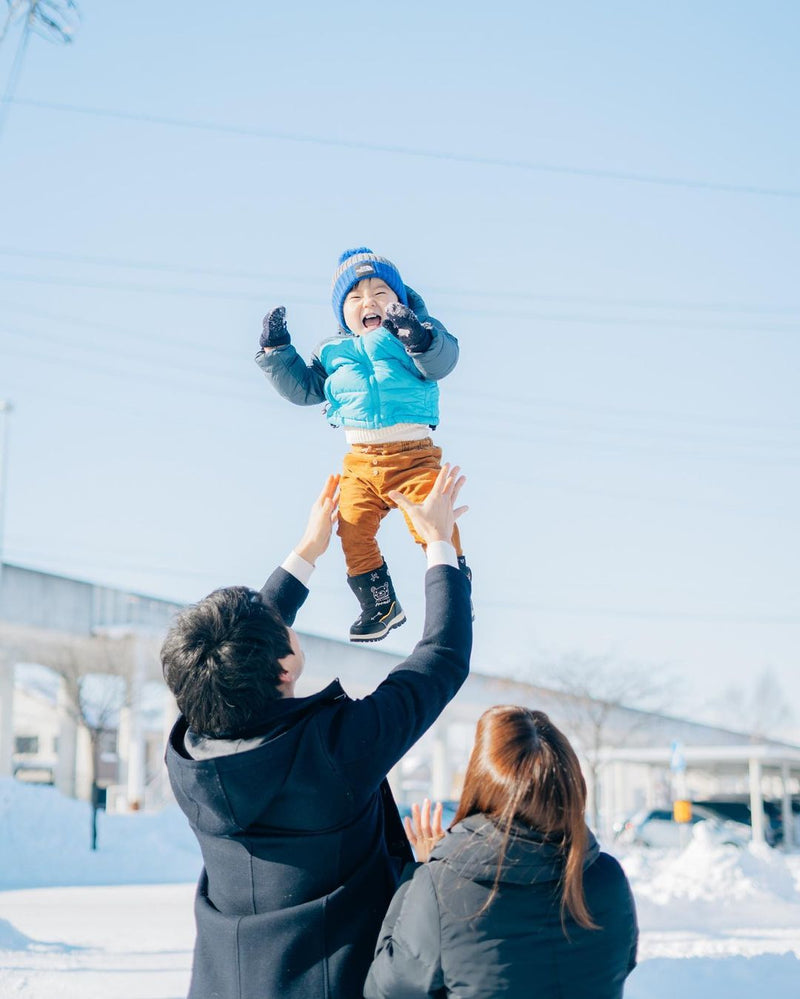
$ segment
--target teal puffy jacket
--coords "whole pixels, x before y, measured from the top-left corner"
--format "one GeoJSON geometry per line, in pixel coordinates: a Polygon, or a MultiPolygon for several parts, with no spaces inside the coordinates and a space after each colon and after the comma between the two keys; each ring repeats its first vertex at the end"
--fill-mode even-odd
{"type": "Polygon", "coordinates": [[[377,429],[400,423],[438,424],[438,381],[452,370],[458,359],[458,344],[441,323],[429,316],[424,300],[407,286],[408,305],[421,321],[431,323],[434,338],[428,350],[419,354],[409,354],[399,340],[382,327],[357,337],[344,330],[322,342],[307,365],[291,344],[256,354],[256,362],[281,395],[297,405],[312,405],[325,402],[327,418],[332,425],[377,429]]]}
{"type": "Polygon", "coordinates": [[[332,425],[375,429],[401,423],[418,423],[436,425],[439,419],[438,406],[439,391],[437,382],[425,379],[399,340],[384,328],[379,328],[361,336],[343,337],[324,343],[319,352],[320,361],[328,374],[324,387],[327,404],[327,418],[332,425]]]}

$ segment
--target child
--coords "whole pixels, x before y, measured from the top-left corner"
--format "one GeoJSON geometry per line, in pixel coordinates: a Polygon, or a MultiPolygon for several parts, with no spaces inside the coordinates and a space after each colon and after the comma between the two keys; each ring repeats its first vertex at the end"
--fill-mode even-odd
{"type": "MultiPolygon", "coordinates": [[[[343,252],[333,279],[332,304],[340,329],[321,343],[307,365],[291,344],[283,307],[274,308],[265,316],[256,362],[281,395],[297,405],[324,403],[328,422],[343,427],[350,450],[345,456],[340,488],[338,531],[346,561],[348,581],[361,606],[361,613],[350,629],[350,641],[378,642],[406,620],[375,536],[383,518],[395,505],[386,494],[396,489],[414,502],[422,502],[440,470],[441,449],[434,446],[429,433],[439,422],[437,381],[449,373],[458,361],[458,344],[441,323],[429,316],[423,299],[404,284],[395,265],[364,246],[343,252]]],[[[452,538],[461,570],[471,579],[456,526],[452,538]]],[[[418,543],[426,547],[406,515],[407,526],[418,543]]]]}

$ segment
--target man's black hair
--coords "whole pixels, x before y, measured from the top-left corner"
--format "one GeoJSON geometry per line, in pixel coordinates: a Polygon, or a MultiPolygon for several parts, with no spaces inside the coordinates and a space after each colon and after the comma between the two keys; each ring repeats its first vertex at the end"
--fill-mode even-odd
{"type": "Polygon", "coordinates": [[[246,587],[236,586],[219,589],[181,612],[167,635],[161,650],[164,677],[192,731],[198,735],[217,738],[237,738],[258,725],[268,704],[280,696],[278,688],[282,672],[279,660],[292,653],[287,627],[274,609],[264,603],[257,592],[246,587]]]}

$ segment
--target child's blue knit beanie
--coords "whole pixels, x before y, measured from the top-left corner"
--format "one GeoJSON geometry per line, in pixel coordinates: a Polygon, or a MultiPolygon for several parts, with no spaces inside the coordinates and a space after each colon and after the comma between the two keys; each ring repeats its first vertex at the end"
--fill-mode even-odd
{"type": "Polygon", "coordinates": [[[375,277],[385,282],[397,296],[399,301],[404,305],[408,304],[405,286],[399,272],[394,264],[386,258],[375,254],[372,250],[366,247],[358,247],[343,252],[339,259],[339,265],[334,275],[332,286],[332,303],[334,312],[342,328],[346,328],[343,311],[343,306],[346,296],[357,283],[367,278],[375,277]]]}

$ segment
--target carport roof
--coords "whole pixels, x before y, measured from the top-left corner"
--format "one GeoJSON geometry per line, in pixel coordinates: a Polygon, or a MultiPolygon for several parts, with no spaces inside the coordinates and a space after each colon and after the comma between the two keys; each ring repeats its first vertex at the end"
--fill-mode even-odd
{"type": "MultiPolygon", "coordinates": [[[[751,762],[759,762],[763,768],[781,770],[785,765],[792,772],[800,774],[800,747],[770,743],[747,743],[739,745],[715,746],[700,746],[682,745],[681,754],[688,768],[707,767],[737,771],[747,768],[751,762]]],[[[672,749],[668,746],[660,747],[604,748],[598,754],[600,762],[622,762],[670,766],[673,756],[672,749]]]]}

